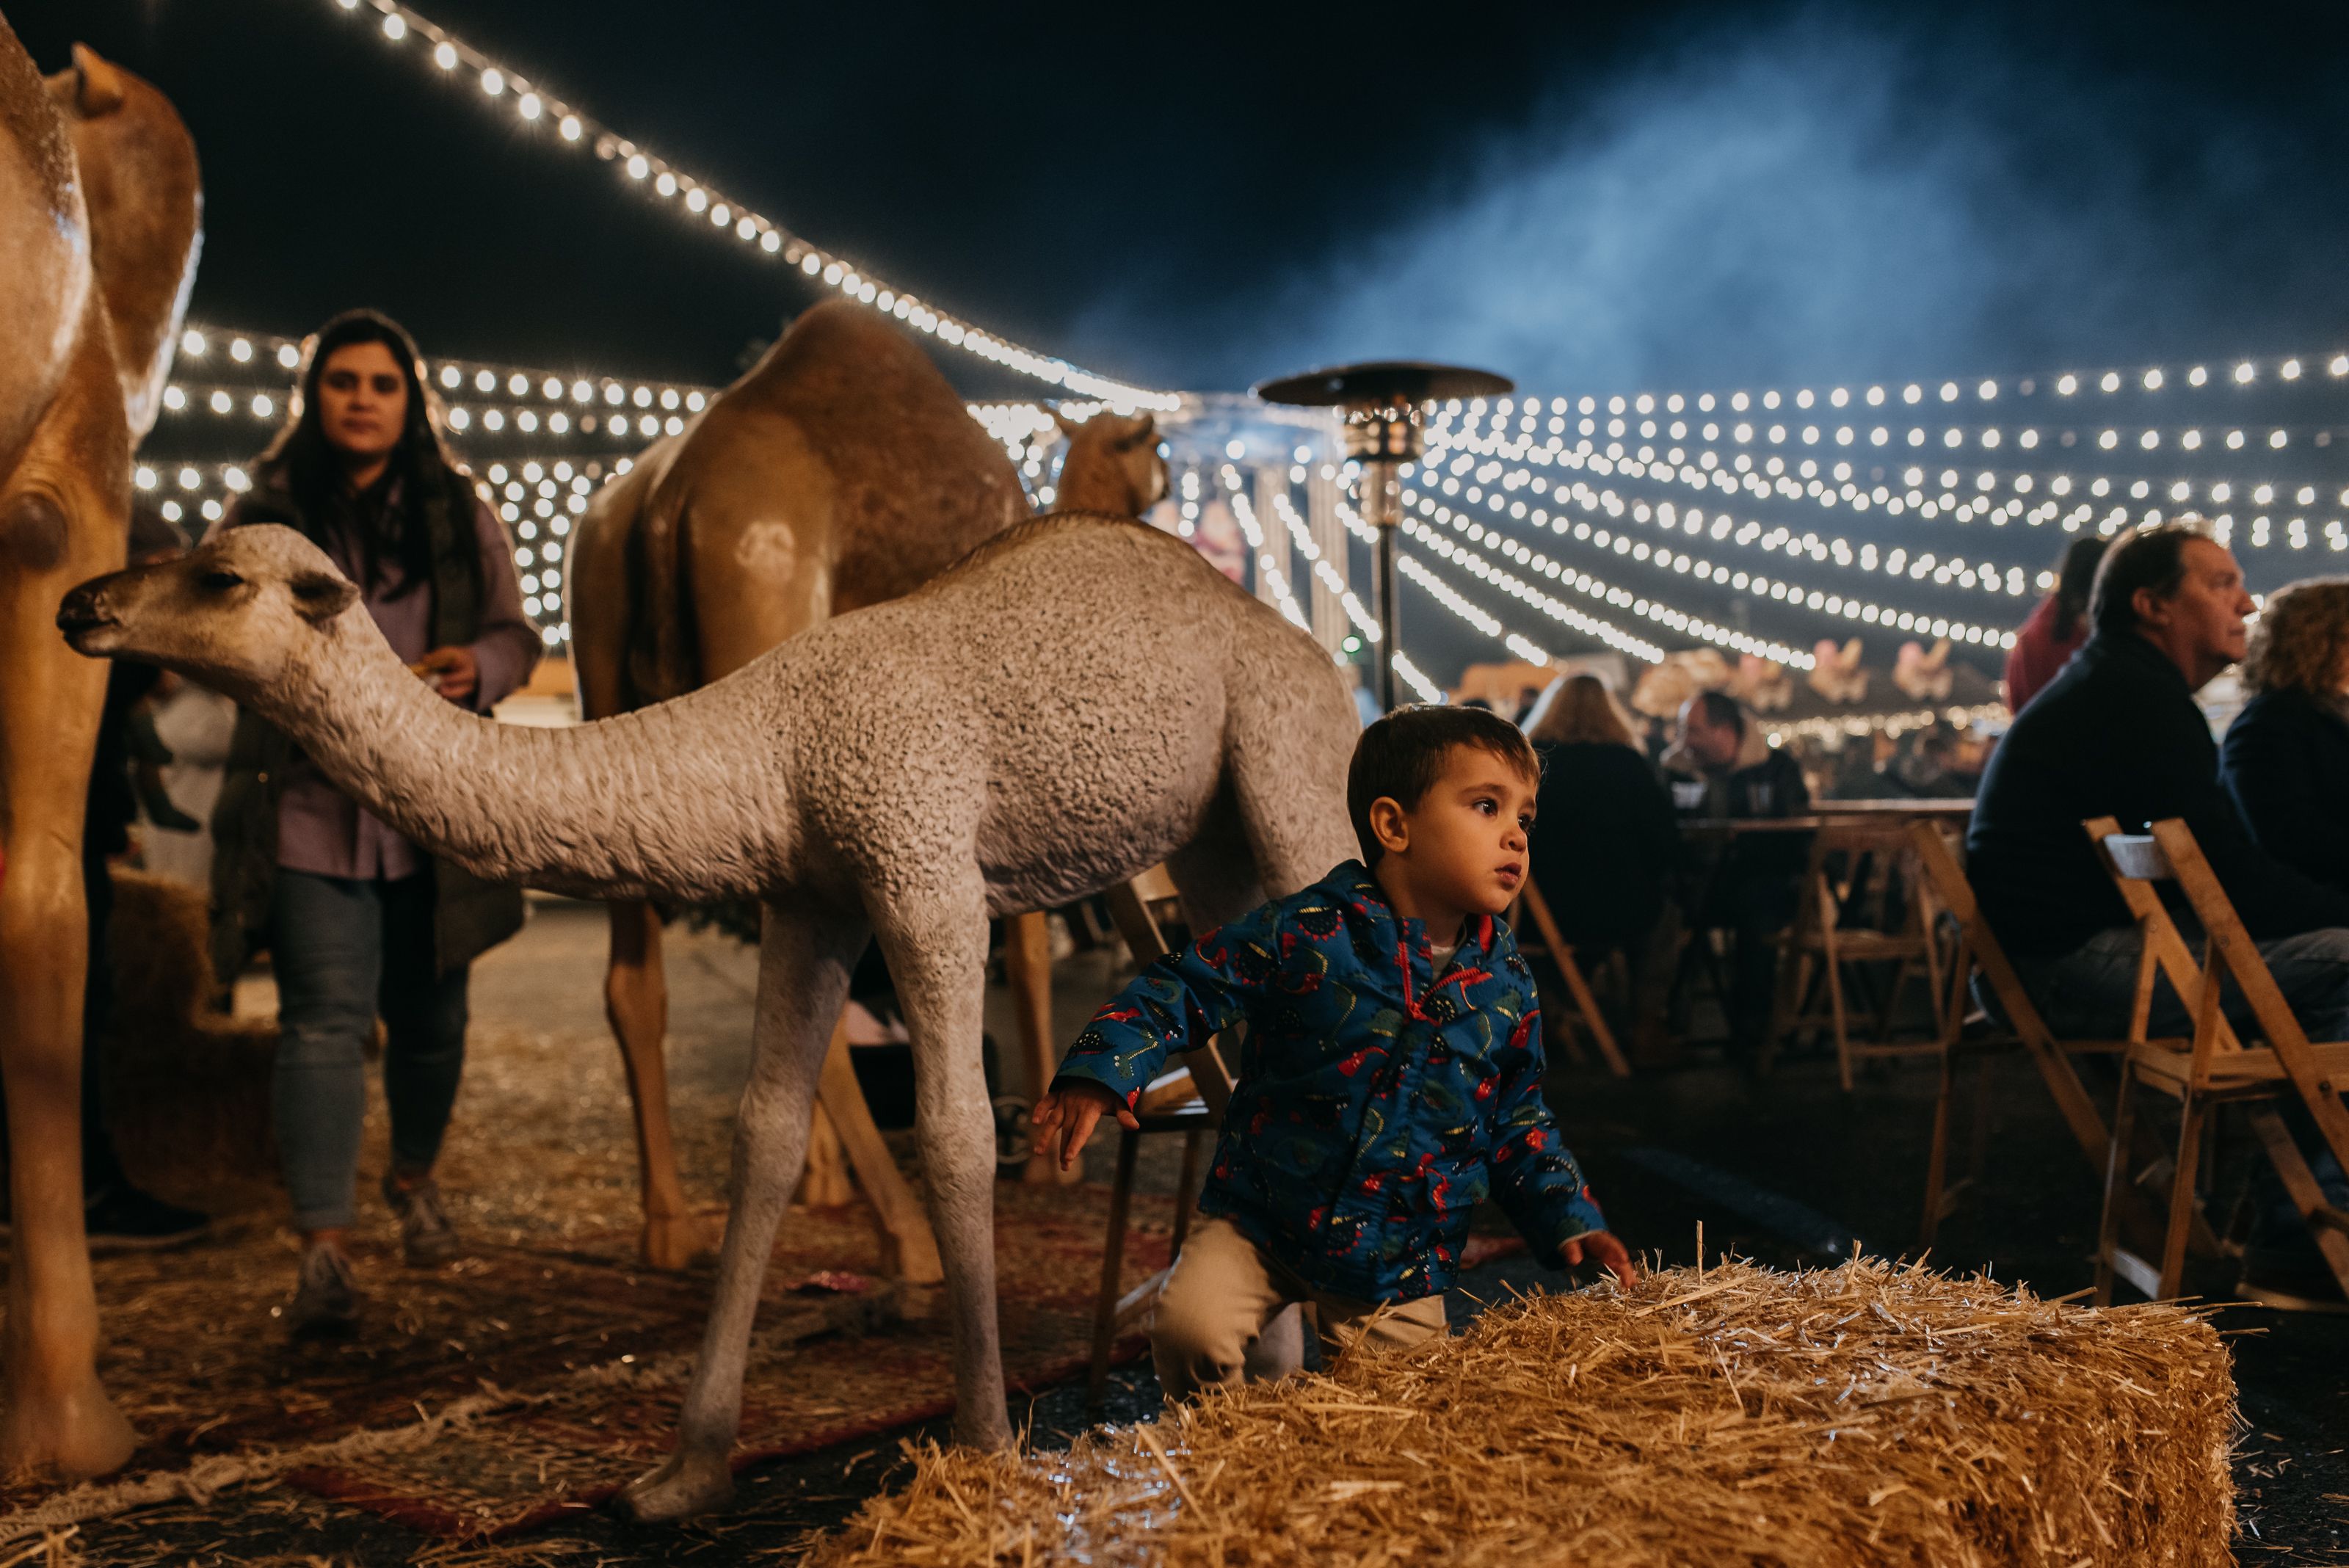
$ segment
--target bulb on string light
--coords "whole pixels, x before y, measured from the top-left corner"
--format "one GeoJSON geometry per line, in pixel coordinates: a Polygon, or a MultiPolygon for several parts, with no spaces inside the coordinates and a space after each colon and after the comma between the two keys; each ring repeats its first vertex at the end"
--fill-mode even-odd
{"type": "Polygon", "coordinates": [[[502,95],[505,89],[506,80],[503,73],[493,67],[482,71],[480,79],[481,88],[485,96],[495,97],[502,95]]]}
{"type": "Polygon", "coordinates": [[[458,52],[453,46],[444,41],[436,46],[432,57],[436,65],[444,71],[453,70],[460,62],[458,52]]]}
{"type": "Polygon", "coordinates": [[[396,12],[385,15],[382,21],[381,29],[386,38],[395,42],[405,38],[408,29],[406,20],[396,12]]]}

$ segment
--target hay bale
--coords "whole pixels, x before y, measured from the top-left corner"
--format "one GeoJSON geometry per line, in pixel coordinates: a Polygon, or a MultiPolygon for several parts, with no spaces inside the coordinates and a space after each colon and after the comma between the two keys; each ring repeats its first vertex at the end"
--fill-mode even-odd
{"type": "Polygon", "coordinates": [[[1687,1563],[1885,1564],[2220,1564],[2229,1563],[2233,1511],[2228,1458],[2237,1419],[2229,1352],[2206,1321],[2170,1306],[2093,1309],[2051,1303],[1993,1283],[1865,1260],[1831,1272],[1785,1274],[1738,1262],[1649,1275],[1635,1290],[1537,1296],[1492,1309],[1466,1333],[1400,1354],[1351,1355],[1328,1374],[1211,1396],[1150,1426],[1103,1429],[1065,1453],[994,1455],[923,1448],[905,1490],[874,1501],[809,1558],[815,1564],[1687,1563]]]}
{"type": "Polygon", "coordinates": [[[104,1037],[104,1093],[108,1121],[129,1175],[144,1186],[202,1201],[216,1213],[265,1203],[279,1179],[271,1110],[270,1081],[276,1044],[274,1019],[235,1018],[214,1011],[206,898],[201,890],[178,880],[119,870],[114,875],[116,901],[109,929],[114,986],[104,1037]]]}

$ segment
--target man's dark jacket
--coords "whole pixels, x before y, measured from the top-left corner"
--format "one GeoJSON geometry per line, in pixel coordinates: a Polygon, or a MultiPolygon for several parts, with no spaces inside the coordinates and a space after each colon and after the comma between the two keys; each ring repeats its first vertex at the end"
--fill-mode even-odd
{"type": "Polygon", "coordinates": [[[2221,750],[2221,780],[2251,837],[2265,852],[2332,888],[2349,891],[2349,722],[2331,706],[2304,691],[2282,690],[2255,696],[2230,726],[2221,750]]]}
{"type": "Polygon", "coordinates": [[[2323,886],[2266,855],[2252,843],[2220,782],[2217,747],[2181,670],[2154,645],[2139,637],[2100,634],[2092,639],[2017,718],[1992,756],[1968,834],[1969,874],[1991,929],[2013,957],[2054,958],[2072,953],[2101,931],[2133,923],[2082,828],[2087,818],[2111,815],[2130,832],[2167,818],[2183,817],[2255,940],[2349,924],[2349,894],[2323,886]]]}

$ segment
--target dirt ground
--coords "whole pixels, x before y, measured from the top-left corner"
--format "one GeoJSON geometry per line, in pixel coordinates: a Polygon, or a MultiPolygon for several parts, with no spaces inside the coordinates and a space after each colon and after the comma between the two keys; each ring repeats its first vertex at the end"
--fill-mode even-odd
{"type": "MultiPolygon", "coordinates": [[[[1913,1251],[1934,1078],[1921,1064],[1871,1075],[1848,1096],[1824,1058],[1795,1058],[1754,1084],[1700,1049],[1680,1068],[1615,1081],[1595,1068],[1557,1066],[1551,1097],[1615,1229],[1636,1248],[1675,1263],[1692,1261],[1701,1222],[1708,1252],[1733,1250],[1778,1266],[1835,1262],[1855,1245],[1888,1256],[1913,1251]]],[[[601,1014],[604,918],[592,907],[545,902],[522,937],[480,963],[472,993],[478,1045],[444,1164],[459,1221],[486,1233],[536,1225],[624,1222],[635,1201],[626,1095],[601,1014]],[[543,1048],[502,1063],[493,1044],[523,1031],[543,1048]],[[555,1198],[548,1182],[585,1186],[555,1198]]],[[[680,1528],[644,1530],[596,1514],[496,1543],[450,1543],[279,1486],[226,1491],[211,1500],[88,1523],[46,1550],[33,1541],[0,1548],[5,1563],[719,1563],[790,1561],[809,1533],[835,1524],[900,1470],[898,1433],[759,1466],[744,1475],[731,1512],[680,1528]]],[[[2349,1563],[2349,1318],[2295,1317],[2242,1305],[2220,1319],[2233,1336],[2246,1428],[2236,1464],[2243,1563],[2349,1563]]],[[[2063,1294],[2087,1285],[2099,1189],[2027,1065],[2013,1062],[1993,1080],[1984,1179],[1974,1201],[1943,1224],[1932,1261],[2063,1294]]],[[[675,1120],[688,1189],[714,1199],[722,1184],[732,1100],[746,1068],[753,956],[721,937],[672,932],[667,953],[675,1120]]],[[[1120,1373],[1105,1411],[1088,1414],[1073,1384],[1016,1401],[1013,1416],[1042,1445],[1064,1441],[1091,1419],[1146,1417],[1159,1397],[1146,1366],[1120,1373]]],[[[1064,1042],[1116,979],[1097,952],[1065,961],[1056,971],[1056,1032],[1064,1042]]],[[[1561,1282],[1521,1257],[1472,1272],[1452,1303],[1457,1319],[1506,1291],[1561,1282]]],[[[1005,1088],[1020,1090],[1009,997],[989,994],[988,1028],[1006,1047],[1005,1088]]],[[[1175,1139],[1146,1143],[1142,1183],[1163,1192],[1175,1184],[1175,1139]]],[[[1088,1155],[1089,1179],[1108,1181],[1112,1142],[1088,1155]]],[[[371,1122],[367,1171],[380,1168],[382,1128],[371,1122]]],[[[362,1208],[362,1224],[390,1225],[380,1207],[362,1208]]],[[[2229,1282],[2210,1277],[2189,1286],[2216,1293],[2229,1282]]]]}

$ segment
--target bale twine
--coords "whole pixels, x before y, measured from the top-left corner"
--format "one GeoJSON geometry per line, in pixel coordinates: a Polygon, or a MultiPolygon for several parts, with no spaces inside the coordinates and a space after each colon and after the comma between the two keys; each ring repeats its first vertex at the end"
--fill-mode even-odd
{"type": "Polygon", "coordinates": [[[120,870],[114,872],[115,905],[109,929],[114,988],[102,1044],[106,1116],[129,1175],[144,1186],[201,1198],[217,1211],[266,1201],[278,1180],[269,1086],[276,1044],[275,1021],[233,1017],[214,1011],[206,897],[200,889],[174,879],[120,870]]]}
{"type": "Polygon", "coordinates": [[[2171,1306],[2092,1309],[2054,1303],[1992,1282],[1864,1260],[1827,1272],[1782,1273],[1739,1262],[1650,1274],[1635,1289],[1530,1297],[1490,1310],[1467,1332],[1401,1353],[1350,1355],[1328,1374],[1216,1393],[1151,1425],[1097,1431],[1068,1451],[1002,1455],[911,1447],[916,1472],[900,1493],[874,1500],[809,1557],[814,1564],[1696,1563],[2044,1565],[2227,1564],[2234,1518],[2228,1458],[2237,1422],[2229,1352],[2207,1321],[2171,1306]]]}

